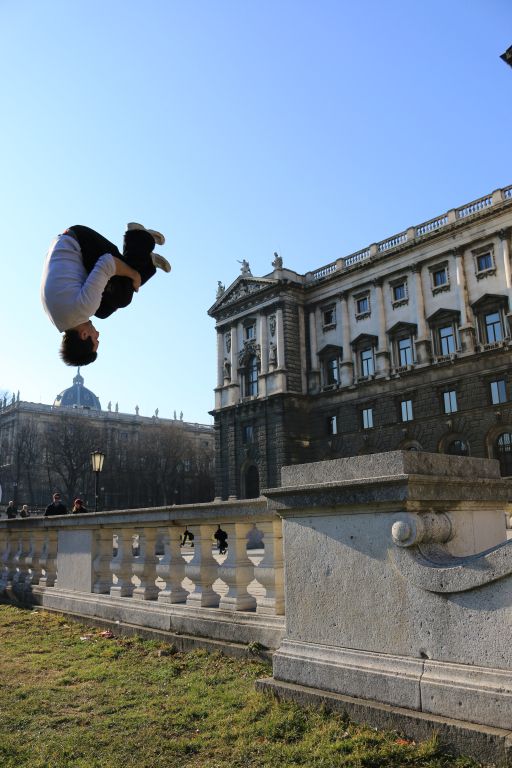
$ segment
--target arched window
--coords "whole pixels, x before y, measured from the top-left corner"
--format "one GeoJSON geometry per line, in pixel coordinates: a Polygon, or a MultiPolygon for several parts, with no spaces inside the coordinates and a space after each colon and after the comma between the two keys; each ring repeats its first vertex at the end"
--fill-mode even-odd
{"type": "Polygon", "coordinates": [[[245,476],[245,498],[258,498],[260,494],[259,489],[259,473],[257,467],[254,465],[252,465],[247,468],[245,476]]]}
{"type": "Polygon", "coordinates": [[[258,360],[256,355],[252,355],[247,361],[246,378],[246,396],[256,396],[258,393],[258,360]]]}
{"type": "Polygon", "coordinates": [[[499,461],[500,465],[500,471],[502,476],[512,476],[512,433],[503,433],[498,437],[496,445],[496,457],[499,461]]]}
{"type": "Polygon", "coordinates": [[[446,449],[446,453],[450,455],[465,456],[469,456],[469,447],[466,441],[460,439],[456,439],[449,443],[446,449]]]}

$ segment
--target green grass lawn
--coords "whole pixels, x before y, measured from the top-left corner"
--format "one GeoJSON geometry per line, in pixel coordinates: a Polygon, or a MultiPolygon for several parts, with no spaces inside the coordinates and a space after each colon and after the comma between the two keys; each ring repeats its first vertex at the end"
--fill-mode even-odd
{"type": "Polygon", "coordinates": [[[381,733],[367,727],[351,724],[341,716],[310,709],[306,710],[254,690],[255,679],[271,675],[270,664],[256,659],[238,660],[207,652],[173,653],[170,645],[133,638],[103,638],[100,630],[82,626],[55,615],[0,605],[0,768],[63,768],[67,766],[82,768],[158,768],[162,767],[253,768],[304,766],[314,768],[400,766],[426,768],[475,766],[471,760],[447,758],[432,742],[417,744],[402,739],[395,733],[381,733]]]}

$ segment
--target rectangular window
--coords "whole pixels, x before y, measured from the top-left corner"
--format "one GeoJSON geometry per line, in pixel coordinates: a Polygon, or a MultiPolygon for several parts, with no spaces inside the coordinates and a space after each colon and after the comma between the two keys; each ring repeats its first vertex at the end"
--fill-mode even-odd
{"type": "Polygon", "coordinates": [[[362,377],[372,376],[374,372],[373,350],[370,348],[361,351],[360,355],[361,363],[361,373],[362,377]]]}
{"type": "Polygon", "coordinates": [[[333,306],[327,308],[323,310],[323,326],[324,328],[332,326],[336,324],[336,316],[335,307],[333,306]]]}
{"type": "Polygon", "coordinates": [[[254,429],[253,425],[247,425],[243,426],[243,443],[246,444],[252,443],[254,440],[254,429]]]}
{"type": "Polygon", "coordinates": [[[490,384],[491,394],[491,398],[492,404],[497,404],[502,403],[507,401],[506,389],[506,385],[505,380],[501,379],[501,380],[492,381],[490,384]]]}
{"type": "Polygon", "coordinates": [[[448,325],[439,328],[438,332],[439,336],[440,355],[447,355],[455,353],[456,349],[455,344],[455,339],[454,330],[452,325],[448,325]]]}
{"type": "Polygon", "coordinates": [[[413,364],[413,356],[412,341],[410,337],[409,337],[398,340],[399,364],[400,366],[411,365],[413,364]]]}
{"type": "Polygon", "coordinates": [[[247,373],[246,378],[246,396],[254,396],[258,395],[258,372],[259,374],[258,361],[256,356],[252,356],[249,361],[247,373]]]}
{"type": "Polygon", "coordinates": [[[329,435],[337,435],[338,430],[337,429],[337,417],[338,416],[334,415],[327,418],[327,430],[329,435]]]}
{"type": "Polygon", "coordinates": [[[356,302],[356,309],[357,315],[360,315],[369,313],[369,296],[365,296],[360,298],[356,302]]]}
{"type": "Polygon", "coordinates": [[[401,402],[401,413],[403,422],[412,421],[413,419],[413,413],[412,400],[405,400],[401,402]]]}
{"type": "Polygon", "coordinates": [[[252,325],[247,325],[245,328],[245,338],[246,340],[250,340],[255,339],[256,335],[256,328],[255,324],[250,324],[252,325]]]}
{"type": "Polygon", "coordinates": [[[326,377],[327,385],[335,385],[339,384],[339,371],[338,358],[334,357],[330,358],[326,361],[326,377]]]}
{"type": "Polygon", "coordinates": [[[366,429],[373,428],[373,411],[372,407],[367,409],[363,409],[362,414],[362,418],[363,428],[366,429]]]}
{"type": "Polygon", "coordinates": [[[451,391],[444,392],[444,412],[447,414],[455,413],[458,409],[457,404],[457,400],[456,391],[453,390],[451,391]]]}
{"type": "Polygon", "coordinates": [[[393,301],[396,302],[404,300],[406,297],[406,288],[405,283],[401,283],[393,286],[393,301]]]}
{"type": "Polygon", "coordinates": [[[491,252],[487,252],[477,256],[477,271],[479,272],[486,271],[493,268],[493,261],[491,252]]]}
{"type": "Polygon", "coordinates": [[[443,267],[432,272],[432,279],[434,287],[441,287],[447,285],[448,281],[447,268],[443,267]]]}
{"type": "Polygon", "coordinates": [[[500,312],[493,312],[485,315],[485,324],[487,343],[491,343],[498,342],[503,340],[503,336],[500,312]]]}

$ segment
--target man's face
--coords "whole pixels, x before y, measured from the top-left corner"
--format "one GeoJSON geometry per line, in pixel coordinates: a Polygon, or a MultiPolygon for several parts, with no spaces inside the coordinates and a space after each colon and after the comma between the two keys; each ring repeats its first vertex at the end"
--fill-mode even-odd
{"type": "Polygon", "coordinates": [[[93,351],[96,352],[98,348],[99,342],[99,333],[94,326],[90,320],[80,325],[79,331],[79,335],[82,340],[84,340],[87,338],[91,338],[93,345],[93,351]]]}
{"type": "Polygon", "coordinates": [[[61,502],[61,498],[60,494],[54,494],[53,499],[53,500],[55,504],[59,504],[61,502]]]}

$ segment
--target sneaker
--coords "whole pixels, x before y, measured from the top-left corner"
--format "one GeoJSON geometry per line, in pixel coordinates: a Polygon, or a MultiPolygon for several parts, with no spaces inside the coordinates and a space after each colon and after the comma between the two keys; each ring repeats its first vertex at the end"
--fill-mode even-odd
{"type": "Polygon", "coordinates": [[[146,231],[153,236],[156,244],[161,245],[165,245],[165,236],[161,233],[155,230],[148,229],[141,224],[135,222],[131,222],[127,224],[127,230],[142,230],[146,231]]]}
{"type": "Polygon", "coordinates": [[[168,273],[171,271],[171,266],[169,262],[162,256],[160,254],[152,253],[151,255],[154,266],[168,273]]]}

